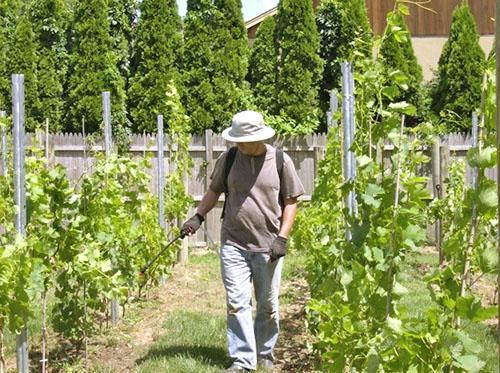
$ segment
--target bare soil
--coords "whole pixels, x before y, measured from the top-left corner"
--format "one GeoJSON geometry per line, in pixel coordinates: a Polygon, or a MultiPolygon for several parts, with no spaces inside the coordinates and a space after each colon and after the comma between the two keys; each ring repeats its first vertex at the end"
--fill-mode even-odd
{"type": "MultiPolygon", "coordinates": [[[[184,266],[175,266],[165,285],[149,289],[145,295],[145,299],[128,305],[123,318],[117,327],[105,329],[102,335],[92,337],[88,342],[88,357],[86,361],[82,351],[76,351],[54,337],[50,339],[49,346],[57,346],[57,350],[51,349],[49,356],[49,372],[71,371],[72,372],[84,370],[102,372],[135,372],[137,362],[146,354],[150,347],[163,333],[162,325],[170,312],[187,309],[194,311],[210,312],[218,316],[225,315],[225,297],[219,274],[207,273],[207,265],[189,264],[184,266]]],[[[308,298],[308,289],[305,280],[300,279],[283,282],[281,294],[288,300],[281,305],[281,333],[276,352],[276,372],[313,372],[314,361],[307,347],[308,336],[305,324],[305,312],[304,308],[308,298]]],[[[39,353],[35,351],[30,358],[33,367],[33,371],[37,371],[37,366],[40,359],[39,353]]],[[[8,372],[15,372],[15,357],[10,356],[7,362],[8,372]]]]}

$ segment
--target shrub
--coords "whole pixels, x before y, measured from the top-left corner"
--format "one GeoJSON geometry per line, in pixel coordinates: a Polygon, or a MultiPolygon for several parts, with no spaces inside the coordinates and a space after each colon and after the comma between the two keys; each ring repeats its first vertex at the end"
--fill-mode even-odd
{"type": "Polygon", "coordinates": [[[165,95],[170,82],[178,80],[178,73],[179,55],[182,51],[182,36],[180,30],[181,25],[175,0],[164,1],[160,0],[144,0],[141,4],[136,43],[133,61],[134,68],[133,75],[130,81],[129,96],[130,111],[134,129],[140,131],[148,131],[153,132],[156,127],[156,116],[161,114],[166,116],[168,108],[165,95]]]}
{"type": "Polygon", "coordinates": [[[432,108],[435,113],[446,118],[455,118],[447,121],[447,130],[451,132],[456,131],[467,130],[471,128],[471,113],[480,106],[481,92],[481,86],[484,68],[485,55],[479,44],[479,38],[474,19],[466,2],[462,2],[455,10],[453,14],[451,29],[449,38],[445,44],[439,60],[435,88],[432,94],[432,108]]]}
{"type": "Polygon", "coordinates": [[[22,12],[23,5],[23,1],[19,0],[2,0],[0,3],[0,110],[10,111],[11,103],[11,90],[10,75],[12,72],[9,66],[8,56],[10,56],[10,49],[12,46],[12,42],[16,24],[19,16],[22,12]]]}
{"type": "Polygon", "coordinates": [[[241,11],[241,2],[237,0],[216,1],[213,3],[208,0],[190,0],[184,26],[185,50],[183,61],[183,92],[185,106],[191,117],[193,131],[198,133],[208,128],[218,131],[225,127],[234,113],[240,108],[243,91],[245,87],[244,80],[247,70],[247,45],[246,32],[241,11]]]}
{"type": "Polygon", "coordinates": [[[320,42],[313,14],[311,0],[281,0],[278,6],[278,12],[276,21],[275,44],[278,61],[276,84],[276,96],[277,114],[284,115],[296,121],[299,126],[301,122],[308,121],[312,117],[317,121],[318,113],[318,84],[322,73],[323,63],[318,54],[320,42]]]}
{"type": "Polygon", "coordinates": [[[356,40],[357,50],[361,57],[367,57],[371,55],[372,45],[372,35],[364,0],[326,0],[321,3],[316,18],[316,22],[320,38],[320,56],[324,61],[324,69],[320,89],[320,99],[322,112],[325,112],[329,107],[329,91],[341,86],[341,77],[340,62],[348,60],[352,61],[356,56],[351,53],[354,51],[353,44],[356,40]]]}
{"type": "Polygon", "coordinates": [[[109,8],[110,30],[113,42],[113,46],[112,47],[118,59],[118,67],[121,75],[126,79],[128,79],[130,72],[130,63],[133,26],[137,16],[138,0],[109,0],[109,8]]]}
{"type": "Polygon", "coordinates": [[[258,29],[251,53],[249,63],[249,70],[247,78],[251,86],[257,108],[262,111],[274,112],[275,106],[274,98],[275,94],[276,72],[276,56],[274,44],[275,21],[273,17],[267,17],[258,29]]]}
{"type": "Polygon", "coordinates": [[[38,122],[42,122],[46,117],[49,121],[50,129],[51,132],[61,131],[63,127],[62,119],[64,110],[63,91],[67,73],[68,58],[67,47],[67,32],[70,15],[66,0],[41,0],[33,3],[31,11],[31,18],[36,42],[37,54],[37,67],[39,100],[39,104],[34,113],[38,122]]]}
{"type": "Polygon", "coordinates": [[[114,133],[119,132],[126,125],[125,108],[125,97],[124,80],[117,67],[118,59],[112,48],[113,41],[110,35],[110,29],[108,17],[108,0],[78,0],[75,5],[72,41],[70,56],[70,63],[68,84],[69,88],[67,100],[67,130],[81,131],[81,121],[85,118],[86,132],[91,133],[97,131],[102,121],[102,105],[101,92],[106,91],[111,91],[113,129],[114,133]]]}
{"type": "Polygon", "coordinates": [[[410,103],[420,109],[422,98],[421,88],[423,77],[422,69],[418,62],[414,52],[409,31],[402,13],[398,13],[393,19],[398,30],[394,30],[388,29],[385,34],[380,49],[381,56],[383,57],[383,64],[387,75],[396,70],[401,71],[407,78],[408,89],[402,92],[396,97],[394,97],[394,101],[405,101],[410,103]]]}

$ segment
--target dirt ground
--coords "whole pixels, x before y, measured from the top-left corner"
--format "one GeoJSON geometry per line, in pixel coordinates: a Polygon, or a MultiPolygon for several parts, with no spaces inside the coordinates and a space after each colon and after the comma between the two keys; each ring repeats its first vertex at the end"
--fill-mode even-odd
{"type": "MultiPolygon", "coordinates": [[[[58,350],[51,350],[49,356],[49,372],[79,372],[83,370],[102,372],[133,372],[136,368],[136,364],[163,332],[162,325],[169,312],[186,309],[194,311],[212,312],[218,316],[225,315],[225,300],[220,278],[206,273],[207,265],[189,264],[185,266],[175,266],[165,285],[149,289],[146,293],[145,300],[131,304],[125,309],[126,314],[117,327],[108,329],[101,335],[91,338],[88,342],[88,357],[85,361],[84,354],[66,348],[63,343],[52,338],[48,344],[58,346],[58,350]]],[[[302,278],[283,282],[281,294],[288,300],[281,305],[281,333],[276,352],[276,372],[312,372],[313,360],[307,348],[307,337],[304,308],[308,295],[307,284],[302,278]]],[[[7,361],[8,372],[15,372],[15,358],[11,357],[7,361]]],[[[35,353],[30,356],[30,362],[37,365],[40,358],[39,354],[35,353]]],[[[38,370],[34,365],[34,371],[38,370]]]]}

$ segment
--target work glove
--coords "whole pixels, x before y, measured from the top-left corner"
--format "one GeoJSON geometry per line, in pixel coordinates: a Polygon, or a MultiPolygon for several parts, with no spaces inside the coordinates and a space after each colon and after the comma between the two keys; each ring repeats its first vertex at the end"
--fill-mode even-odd
{"type": "Polygon", "coordinates": [[[200,227],[204,220],[204,217],[197,213],[196,214],[186,221],[183,225],[181,229],[181,235],[184,236],[189,236],[195,233],[200,227]]]}
{"type": "Polygon", "coordinates": [[[287,251],[287,239],[283,237],[279,236],[277,236],[271,245],[270,250],[270,254],[271,262],[273,262],[281,257],[285,256],[287,251]]]}

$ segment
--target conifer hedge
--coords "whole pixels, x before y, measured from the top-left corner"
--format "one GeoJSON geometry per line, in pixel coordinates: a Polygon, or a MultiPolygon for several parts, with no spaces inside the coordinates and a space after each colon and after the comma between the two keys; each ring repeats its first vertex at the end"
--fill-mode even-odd
{"type": "Polygon", "coordinates": [[[467,130],[471,129],[471,113],[480,106],[481,94],[481,86],[485,63],[485,55],[479,43],[479,36],[473,16],[465,0],[455,10],[453,14],[451,29],[449,38],[445,44],[439,60],[435,88],[432,93],[432,110],[438,115],[444,115],[446,126],[446,130],[450,132],[467,130]]]}
{"type": "Polygon", "coordinates": [[[193,131],[198,133],[208,128],[219,131],[226,127],[234,113],[241,108],[240,102],[244,86],[244,80],[247,73],[248,55],[247,35],[242,16],[240,0],[221,0],[213,2],[209,0],[189,0],[187,4],[187,13],[184,24],[185,51],[183,61],[183,93],[184,101],[187,111],[191,117],[193,131]]]}
{"type": "Polygon", "coordinates": [[[10,50],[12,47],[12,41],[14,36],[14,32],[20,15],[23,11],[23,0],[2,0],[0,3],[0,110],[4,110],[10,113],[11,100],[10,96],[11,89],[10,76],[12,73],[9,63],[10,50]]]}
{"type": "MultiPolygon", "coordinates": [[[[26,11],[18,19],[13,32],[7,57],[8,68],[11,73],[20,74],[24,74],[25,112],[25,118],[26,130],[33,131],[37,128],[36,111],[40,106],[36,64],[36,44],[31,22],[26,11]]],[[[9,90],[8,98],[10,99],[11,95],[9,90]]]]}
{"type": "Polygon", "coordinates": [[[275,112],[275,103],[274,99],[275,93],[276,67],[276,54],[274,42],[275,22],[274,17],[267,17],[259,27],[257,31],[255,40],[252,49],[249,62],[249,70],[247,79],[250,83],[254,98],[255,104],[259,110],[271,113],[275,112]]]}
{"type": "Polygon", "coordinates": [[[70,14],[66,0],[40,0],[33,3],[30,14],[36,43],[36,50],[37,54],[36,65],[39,99],[39,104],[34,114],[39,124],[47,118],[49,122],[49,128],[52,133],[64,130],[62,121],[64,110],[63,92],[67,74],[68,57],[67,48],[67,32],[70,19],[70,14]]]}
{"type": "Polygon", "coordinates": [[[402,92],[398,97],[394,97],[394,101],[405,101],[415,105],[419,110],[421,105],[421,89],[423,78],[423,74],[422,69],[415,55],[411,40],[411,36],[402,13],[398,13],[393,19],[399,29],[396,33],[391,30],[387,30],[386,35],[381,44],[380,52],[383,58],[384,67],[387,75],[396,70],[401,71],[408,79],[407,83],[408,89],[402,92]],[[400,38],[404,35],[404,39],[400,38]]]}
{"type": "Polygon", "coordinates": [[[320,38],[320,48],[319,52],[320,56],[324,61],[324,69],[320,85],[320,106],[322,111],[325,112],[329,109],[329,92],[333,89],[339,89],[341,86],[341,73],[340,64],[344,61],[349,61],[354,62],[355,58],[371,56],[372,50],[372,35],[367,11],[364,0],[325,0],[321,2],[316,18],[316,22],[320,38]],[[356,56],[352,53],[356,51],[356,56]]]}
{"type": "MultiPolygon", "coordinates": [[[[137,27],[136,42],[133,60],[133,70],[128,92],[129,100],[129,108],[133,124],[133,129],[140,132],[145,131],[154,132],[156,127],[156,118],[158,114],[166,115],[168,106],[166,96],[167,88],[171,81],[178,81],[178,69],[183,45],[181,31],[181,24],[177,9],[176,0],[145,0],[141,3],[140,12],[141,16],[137,27]]],[[[168,117],[165,122],[168,126],[168,117]]]]}
{"type": "Polygon", "coordinates": [[[276,102],[280,115],[291,118],[299,126],[303,126],[305,132],[310,132],[318,123],[318,84],[321,78],[323,63],[318,54],[320,46],[320,41],[313,14],[312,4],[310,0],[280,0],[278,8],[275,37],[276,42],[277,64],[276,91],[276,102]]]}
{"type": "Polygon", "coordinates": [[[101,92],[106,91],[111,91],[112,111],[112,122],[115,133],[120,131],[119,127],[126,126],[125,105],[125,82],[118,69],[118,58],[113,50],[113,41],[111,37],[108,16],[108,0],[77,0],[75,5],[72,41],[70,52],[70,63],[68,84],[69,88],[67,102],[66,128],[76,131],[81,131],[81,122],[85,120],[86,131],[90,133],[98,130],[102,121],[102,105],[101,92]]]}

